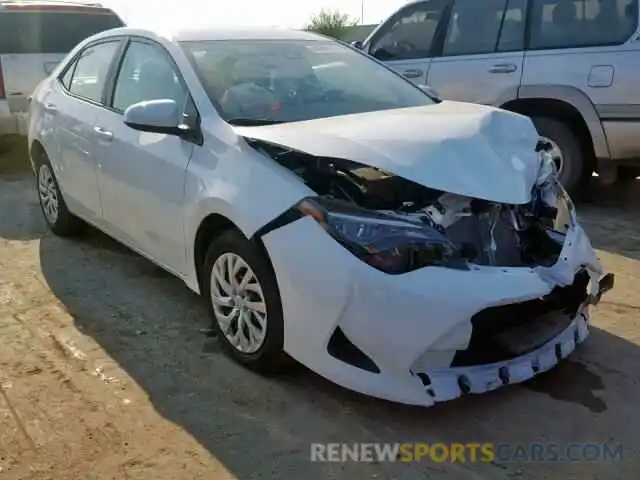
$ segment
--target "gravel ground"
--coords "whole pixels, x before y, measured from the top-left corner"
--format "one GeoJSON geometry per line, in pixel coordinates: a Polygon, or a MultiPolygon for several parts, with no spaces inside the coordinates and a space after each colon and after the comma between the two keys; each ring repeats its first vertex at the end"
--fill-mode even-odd
{"type": "Polygon", "coordinates": [[[581,217],[607,269],[616,274],[617,285],[594,314],[592,336],[568,361],[531,382],[425,409],[402,406],[366,398],[335,386],[300,367],[284,377],[268,380],[248,372],[224,358],[215,341],[199,333],[208,323],[202,303],[178,280],[94,230],[80,240],[62,240],[49,234],[40,215],[32,179],[22,156],[0,157],[0,479],[150,479],[154,480],[252,478],[315,479],[524,478],[604,479],[635,478],[640,470],[640,410],[640,296],[640,238],[639,227],[640,185],[627,184],[597,195],[598,203],[579,205],[581,217]],[[310,442],[374,442],[559,442],[611,442],[625,444],[622,461],[497,463],[310,463],[310,442]]]}

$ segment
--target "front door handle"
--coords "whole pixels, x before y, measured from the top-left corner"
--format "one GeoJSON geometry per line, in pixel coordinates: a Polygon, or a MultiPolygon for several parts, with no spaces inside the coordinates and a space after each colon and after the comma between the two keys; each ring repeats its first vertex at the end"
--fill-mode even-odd
{"type": "Polygon", "coordinates": [[[44,108],[46,111],[53,112],[57,111],[57,108],[55,104],[51,103],[45,103],[44,106],[44,108]]]}
{"type": "Polygon", "coordinates": [[[505,63],[503,64],[496,64],[492,66],[489,70],[490,73],[499,74],[503,74],[512,73],[516,71],[517,70],[517,66],[515,64],[511,63],[505,63]]]}
{"type": "Polygon", "coordinates": [[[101,127],[97,126],[95,127],[94,128],[94,132],[105,141],[111,141],[113,138],[113,133],[101,127]]]}
{"type": "Polygon", "coordinates": [[[419,78],[423,75],[423,71],[418,69],[408,69],[403,72],[403,74],[406,78],[411,79],[419,78]]]}

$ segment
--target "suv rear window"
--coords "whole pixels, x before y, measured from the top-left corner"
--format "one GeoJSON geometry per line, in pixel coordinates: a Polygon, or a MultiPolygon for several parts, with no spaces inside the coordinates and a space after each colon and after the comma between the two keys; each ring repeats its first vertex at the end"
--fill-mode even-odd
{"type": "Polygon", "coordinates": [[[121,19],[109,10],[88,9],[69,11],[61,11],[33,10],[24,11],[0,11],[0,54],[53,53],[67,53],[83,40],[92,35],[109,29],[123,26],[121,19]]]}

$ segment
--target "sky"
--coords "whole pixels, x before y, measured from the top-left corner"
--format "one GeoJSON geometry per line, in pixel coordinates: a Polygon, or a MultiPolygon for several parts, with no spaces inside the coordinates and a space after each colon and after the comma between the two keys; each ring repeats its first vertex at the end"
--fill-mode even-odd
{"type": "Polygon", "coordinates": [[[205,0],[102,0],[102,3],[117,11],[129,25],[140,27],[176,27],[192,25],[197,27],[206,26],[277,26],[289,28],[299,28],[305,25],[313,14],[323,9],[338,9],[356,19],[360,19],[362,6],[364,6],[364,23],[378,23],[408,0],[270,0],[266,1],[254,0],[226,0],[221,1],[205,0]]]}

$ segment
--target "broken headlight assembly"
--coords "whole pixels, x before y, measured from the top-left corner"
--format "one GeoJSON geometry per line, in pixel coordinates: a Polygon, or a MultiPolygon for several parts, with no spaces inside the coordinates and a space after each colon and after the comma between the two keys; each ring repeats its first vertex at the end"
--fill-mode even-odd
{"type": "Polygon", "coordinates": [[[467,263],[456,246],[439,231],[429,224],[418,219],[383,212],[366,210],[343,202],[316,197],[306,199],[299,203],[297,208],[300,213],[313,218],[337,241],[356,256],[374,268],[389,274],[401,274],[428,266],[446,266],[452,268],[469,268],[467,263]]]}
{"type": "Polygon", "coordinates": [[[540,157],[540,168],[532,197],[533,211],[552,237],[559,239],[566,234],[568,230],[575,225],[575,211],[574,206],[568,194],[558,180],[557,169],[553,158],[549,152],[550,146],[544,142],[539,142],[537,149],[540,157]]]}

